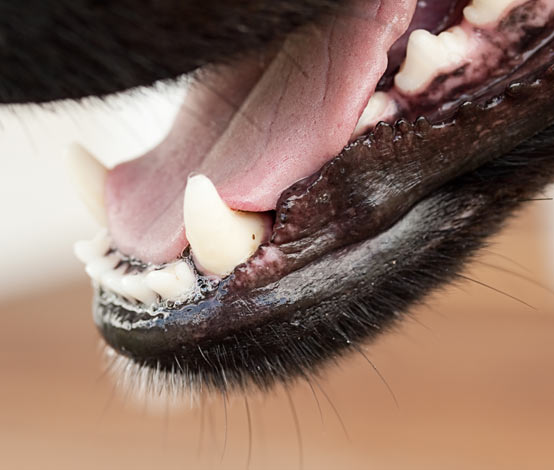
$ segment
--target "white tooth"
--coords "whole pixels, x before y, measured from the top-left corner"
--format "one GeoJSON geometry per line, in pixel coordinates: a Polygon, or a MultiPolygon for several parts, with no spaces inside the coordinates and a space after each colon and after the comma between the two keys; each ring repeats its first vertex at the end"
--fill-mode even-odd
{"type": "Polygon", "coordinates": [[[127,294],[127,296],[137,299],[143,303],[148,305],[152,304],[157,300],[157,296],[152,289],[149,288],[145,279],[146,276],[143,272],[138,274],[130,274],[123,276],[121,283],[123,289],[127,294]]]}
{"type": "Polygon", "coordinates": [[[185,192],[184,203],[184,218],[186,233],[195,261],[204,272],[221,276],[228,274],[238,265],[247,260],[256,250],[262,241],[266,230],[266,220],[264,214],[236,211],[229,208],[221,198],[212,182],[205,175],[196,175],[189,178],[185,192]]]}
{"type": "Polygon", "coordinates": [[[122,284],[123,274],[122,272],[114,270],[107,270],[101,277],[100,282],[103,286],[112,291],[122,296],[126,296],[126,292],[122,284]]]}
{"type": "Polygon", "coordinates": [[[418,92],[423,86],[427,84],[440,72],[453,69],[463,64],[468,45],[468,39],[466,33],[459,27],[454,27],[436,36],[425,30],[416,30],[411,33],[408,43],[405,61],[395,78],[395,86],[406,94],[412,94],[418,92]]]}
{"type": "Polygon", "coordinates": [[[386,92],[378,91],[370,99],[367,105],[359,119],[352,137],[360,135],[369,128],[375,125],[378,121],[386,119],[395,112],[396,105],[394,101],[386,92]]]}
{"type": "Polygon", "coordinates": [[[180,265],[185,265],[185,267],[179,266],[178,271],[175,264],[166,267],[160,270],[150,272],[146,276],[146,283],[149,288],[161,295],[163,299],[175,300],[192,291],[194,286],[194,276],[190,268],[186,263],[176,263],[180,265]]]}
{"type": "Polygon", "coordinates": [[[479,26],[483,26],[497,22],[502,19],[507,12],[528,0],[473,0],[463,11],[465,19],[474,25],[479,26]]]}
{"type": "Polygon", "coordinates": [[[98,222],[102,225],[107,225],[106,220],[106,213],[104,203],[104,191],[107,169],[91,154],[79,144],[72,144],[68,150],[68,164],[70,173],[76,185],[77,189],[82,199],[98,222]]]}
{"type": "Polygon", "coordinates": [[[96,281],[100,281],[103,274],[112,269],[118,264],[120,260],[117,256],[113,255],[109,255],[95,260],[85,266],[85,270],[92,279],[96,281]]]}
{"type": "Polygon", "coordinates": [[[175,272],[178,280],[188,285],[193,286],[196,280],[194,273],[191,267],[187,263],[183,262],[179,262],[175,264],[175,272]]]}
{"type": "Polygon", "coordinates": [[[103,229],[91,240],[83,240],[79,241],[74,244],[74,253],[79,260],[86,264],[104,256],[109,249],[110,245],[110,240],[107,234],[107,230],[103,229]]]}

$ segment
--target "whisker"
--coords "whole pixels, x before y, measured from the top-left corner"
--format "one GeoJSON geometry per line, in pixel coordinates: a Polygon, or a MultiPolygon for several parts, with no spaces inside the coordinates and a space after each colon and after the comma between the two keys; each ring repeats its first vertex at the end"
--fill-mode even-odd
{"type": "Polygon", "coordinates": [[[289,404],[296,432],[298,449],[299,469],[303,468],[304,457],[303,452],[303,445],[301,433],[301,430],[297,413],[292,397],[289,390],[285,384],[284,388],[289,404]]]}
{"type": "Polygon", "coordinates": [[[164,401],[165,401],[164,407],[163,428],[162,438],[163,448],[166,449],[168,445],[169,423],[169,396],[167,396],[164,401]]]}
{"type": "Polygon", "coordinates": [[[314,388],[309,378],[306,378],[306,382],[308,385],[310,389],[315,400],[320,417],[321,423],[323,427],[324,425],[324,419],[323,414],[319,400],[314,388]]]}
{"type": "Polygon", "coordinates": [[[511,258],[500,253],[497,253],[493,251],[485,249],[483,249],[480,251],[488,253],[492,255],[501,259],[503,259],[509,262],[515,266],[525,271],[530,274],[532,274],[532,271],[524,265],[511,258]]]}
{"type": "Polygon", "coordinates": [[[390,386],[384,377],[376,366],[368,357],[363,351],[357,344],[352,343],[352,345],[363,357],[371,367],[378,376],[387,389],[395,404],[397,408],[399,408],[399,404],[395,394],[390,386]]]}
{"type": "Polygon", "coordinates": [[[533,198],[517,200],[516,202],[531,202],[546,201],[550,201],[554,200],[554,198],[548,197],[544,197],[546,198],[533,198]]]}
{"type": "Polygon", "coordinates": [[[117,383],[114,381],[111,386],[111,390],[105,403],[101,412],[98,417],[98,424],[100,424],[106,416],[113,402],[118,390],[117,383]]]}
{"type": "Polygon", "coordinates": [[[498,293],[505,296],[526,306],[534,310],[537,310],[537,308],[522,300],[500,289],[494,287],[481,281],[472,278],[461,274],[456,274],[456,276],[469,281],[498,293]]]}
{"type": "Polygon", "coordinates": [[[554,294],[554,289],[552,289],[546,285],[528,276],[524,275],[503,267],[489,263],[477,260],[476,262],[482,265],[496,270],[510,275],[514,277],[518,278],[527,282],[552,294],[554,294]]]}
{"type": "Polygon", "coordinates": [[[201,395],[200,400],[200,423],[198,435],[197,452],[197,456],[199,457],[202,451],[204,439],[205,419],[205,400],[204,395],[201,395]]]}
{"type": "Polygon", "coordinates": [[[247,456],[246,469],[248,470],[250,467],[252,451],[252,425],[251,414],[247,396],[245,393],[244,397],[244,401],[246,413],[248,429],[248,452],[247,456]]]}
{"type": "Polygon", "coordinates": [[[222,393],[223,402],[224,416],[224,437],[222,450],[220,458],[220,462],[223,462],[224,457],[226,452],[228,436],[228,419],[227,398],[226,393],[224,390],[222,393]]]}
{"type": "Polygon", "coordinates": [[[207,419],[209,432],[208,434],[210,438],[210,442],[215,444],[217,447],[217,439],[216,428],[214,420],[214,410],[212,406],[211,405],[208,409],[207,415],[208,419],[207,419]]]}
{"type": "Polygon", "coordinates": [[[314,377],[314,381],[317,387],[323,395],[333,411],[336,417],[340,424],[347,441],[351,442],[351,439],[342,417],[333,402],[320,383],[314,377]]]}
{"type": "Polygon", "coordinates": [[[109,363],[105,366],[102,372],[96,377],[95,382],[97,383],[104,379],[107,375],[113,371],[115,366],[117,362],[117,356],[113,355],[110,359],[109,363]]]}

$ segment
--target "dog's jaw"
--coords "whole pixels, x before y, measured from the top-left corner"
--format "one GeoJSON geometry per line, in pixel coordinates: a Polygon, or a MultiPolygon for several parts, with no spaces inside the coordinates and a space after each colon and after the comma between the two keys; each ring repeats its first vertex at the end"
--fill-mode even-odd
{"type": "MultiPolygon", "coordinates": [[[[142,222],[141,212],[126,218],[112,209],[129,193],[123,185],[108,182],[107,198],[112,240],[90,272],[99,278],[94,318],[106,339],[116,349],[139,364],[171,370],[180,368],[185,376],[219,387],[242,386],[252,381],[261,386],[312,372],[328,358],[388,327],[403,310],[433,287],[452,278],[454,272],[515,205],[545,183],[552,173],[548,157],[551,148],[552,102],[552,38],[544,32],[553,25],[548,17],[546,23],[526,30],[515,42],[535,45],[523,51],[524,62],[515,60],[486,86],[475,90],[459,77],[474,76],[465,48],[474,38],[462,26],[439,39],[420,34],[415,46],[430,39],[438,54],[429,58],[438,74],[419,74],[410,64],[410,51],[401,72],[389,68],[378,85],[380,99],[363,125],[350,118],[339,147],[307,170],[293,173],[284,186],[305,177],[285,191],[266,191],[272,198],[245,198],[236,188],[225,192],[227,169],[220,174],[222,160],[207,158],[215,165],[201,165],[176,171],[162,161],[155,173],[144,162],[128,164],[133,171],[143,164],[159,186],[163,170],[183,184],[168,212],[177,216],[177,230],[166,231],[173,244],[154,238],[149,247],[133,240],[127,244],[115,226],[122,221],[124,230],[142,222]],[[274,209],[275,222],[269,241],[256,230],[252,233],[262,245],[244,265],[217,267],[198,251],[198,241],[186,250],[182,191],[191,168],[209,172],[227,206],[219,206],[229,222],[241,219],[235,209],[274,209]],[[373,125],[380,119],[393,121],[401,116],[409,117],[395,125],[373,125]],[[319,167],[347,142],[351,142],[338,157],[319,167]],[[488,177],[487,186],[479,189],[475,178],[488,177]],[[471,95],[474,105],[459,105],[471,95]],[[428,120],[415,119],[423,111],[428,120]]],[[[87,88],[99,94],[124,85],[119,74],[109,78],[102,70],[87,88]]],[[[59,88],[37,87],[44,100],[63,95],[73,97],[87,92],[69,87],[62,77],[59,88]]],[[[460,20],[462,2],[455,1],[443,16],[436,33],[460,20]]],[[[263,55],[271,59],[282,38],[269,28],[268,36],[251,45],[274,43],[263,55]]],[[[505,3],[525,14],[538,5],[551,7],[550,0],[505,3]]],[[[133,60],[138,58],[132,55],[120,64],[130,73],[128,80],[141,85],[133,60]]],[[[488,23],[501,20],[502,11],[489,11],[492,17],[469,31],[491,32],[488,23]]],[[[152,227],[168,228],[155,213],[139,231],[141,237],[152,227]]],[[[16,95],[10,87],[0,90],[8,100],[38,99],[32,93],[16,95]]],[[[314,17],[309,2],[296,2],[307,8],[288,24],[314,17]]],[[[183,70],[203,63],[187,55],[178,65],[183,70]]],[[[285,63],[302,75],[303,67],[290,52],[285,63]]],[[[235,147],[230,139],[222,154],[253,153],[235,147]]],[[[208,139],[200,138],[196,144],[206,144],[198,161],[211,154],[208,139]]],[[[501,26],[509,28],[504,39],[514,36],[513,21],[513,14],[501,26]]],[[[254,66],[254,75],[267,69],[266,62],[254,66]]],[[[239,41],[227,48],[235,52],[245,46],[239,41]]],[[[152,67],[169,76],[176,69],[152,67]]],[[[162,196],[145,200],[167,204],[162,196]]],[[[362,112],[363,95],[354,115],[362,112]]],[[[167,47],[168,56],[181,46],[167,47]]],[[[172,186],[165,179],[162,194],[172,186]]],[[[500,28],[488,38],[494,43],[500,28]]],[[[309,149],[317,147],[306,137],[309,149]]],[[[208,52],[202,60],[214,60],[208,52]]],[[[97,167],[101,179],[107,174],[97,167]]],[[[375,78],[367,86],[375,89],[375,78]]],[[[107,178],[117,178],[117,170],[107,178]]],[[[159,3],[162,10],[170,3],[159,3]]]]}

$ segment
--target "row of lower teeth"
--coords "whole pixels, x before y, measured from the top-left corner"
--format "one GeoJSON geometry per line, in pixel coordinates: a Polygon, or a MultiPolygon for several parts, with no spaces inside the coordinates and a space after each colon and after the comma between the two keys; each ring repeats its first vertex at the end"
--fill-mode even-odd
{"type": "MultiPolygon", "coordinates": [[[[524,15],[526,21],[531,21],[534,28],[544,27],[554,13],[554,0],[537,0],[533,3],[526,0],[473,0],[464,10],[462,23],[436,35],[424,30],[414,30],[409,37],[405,59],[399,71],[394,78],[394,87],[388,92],[377,92],[372,96],[362,114],[354,132],[353,138],[360,136],[376,125],[380,121],[391,122],[397,118],[403,103],[424,92],[437,77],[451,73],[464,67],[468,68],[463,72],[468,76],[478,74],[495,67],[495,62],[501,61],[510,41],[517,41],[525,32],[526,25],[522,25],[515,37],[505,37],[502,46],[491,42],[491,34],[500,23],[517,8],[528,3],[525,7],[535,14],[524,15]],[[482,48],[488,48],[490,52],[485,58],[482,48]]],[[[455,78],[451,84],[452,88],[460,84],[455,78]]],[[[440,99],[435,95],[435,102],[440,99]]]]}
{"type": "Polygon", "coordinates": [[[181,302],[196,296],[199,290],[196,273],[191,265],[185,260],[180,260],[161,267],[150,266],[140,272],[127,272],[129,266],[122,262],[122,258],[117,254],[110,251],[111,240],[104,228],[93,240],[76,242],[74,249],[76,256],[86,265],[85,270],[90,277],[103,288],[129,300],[151,305],[162,300],[169,300],[175,302],[181,302]]]}

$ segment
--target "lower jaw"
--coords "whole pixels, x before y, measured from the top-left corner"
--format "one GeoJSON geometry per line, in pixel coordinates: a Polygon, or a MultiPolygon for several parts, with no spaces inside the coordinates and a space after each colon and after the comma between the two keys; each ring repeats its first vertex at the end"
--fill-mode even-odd
{"type": "MultiPolygon", "coordinates": [[[[552,63],[552,45],[547,43],[537,52],[528,68],[519,68],[517,82],[501,94],[493,94],[448,113],[437,113],[433,120],[399,121],[395,126],[380,124],[370,133],[354,141],[317,173],[297,183],[280,195],[271,240],[259,248],[252,258],[223,280],[210,286],[194,301],[171,305],[161,303],[145,308],[98,287],[95,303],[95,321],[110,345],[139,364],[171,370],[182,367],[184,375],[221,389],[253,382],[261,386],[311,373],[329,357],[372,337],[393,324],[398,315],[432,288],[455,278],[458,268],[522,201],[551,180],[554,172],[552,130],[547,128],[554,123],[554,68],[534,65],[552,63]],[[542,130],[539,139],[524,143],[542,130]],[[309,231],[304,222],[310,217],[309,231]]],[[[502,86],[515,79],[507,76],[502,86]]]]}
{"type": "Polygon", "coordinates": [[[94,302],[95,321],[106,342],[121,355],[130,359],[138,366],[169,373],[173,385],[182,392],[231,391],[253,385],[262,389],[318,374],[322,367],[391,329],[415,303],[423,301],[426,293],[447,283],[464,279],[457,274],[492,234],[499,230],[508,217],[554,178],[554,127],[550,127],[510,152],[470,173],[455,179],[426,197],[387,230],[373,238],[338,249],[277,280],[248,291],[236,291],[233,275],[221,282],[215,294],[198,303],[160,311],[155,315],[140,314],[112,301],[101,288],[97,289],[94,302]],[[308,281],[310,287],[298,289],[308,281]]]}

